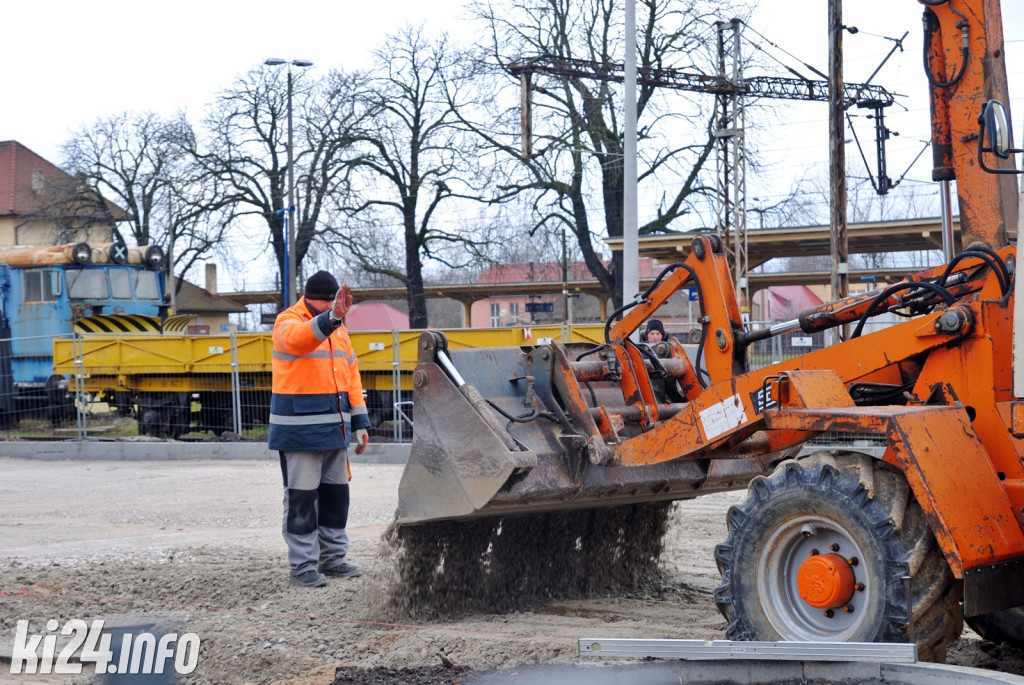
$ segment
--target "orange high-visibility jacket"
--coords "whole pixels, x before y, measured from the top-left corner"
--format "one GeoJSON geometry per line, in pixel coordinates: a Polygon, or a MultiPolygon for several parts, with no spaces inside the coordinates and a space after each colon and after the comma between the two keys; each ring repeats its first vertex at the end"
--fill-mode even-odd
{"type": "Polygon", "coordinates": [[[273,379],[268,447],[274,450],[320,450],[347,447],[352,430],[371,427],[363,396],[357,359],[345,327],[331,324],[328,311],[314,316],[307,307],[303,298],[298,303],[279,314],[274,324],[272,369],[273,379]]]}

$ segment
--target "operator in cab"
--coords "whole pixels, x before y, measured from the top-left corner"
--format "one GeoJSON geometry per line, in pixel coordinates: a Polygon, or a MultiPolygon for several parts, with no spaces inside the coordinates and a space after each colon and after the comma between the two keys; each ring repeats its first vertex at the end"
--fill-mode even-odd
{"type": "Polygon", "coordinates": [[[643,341],[652,346],[665,340],[666,336],[664,325],[660,319],[653,318],[648,320],[644,332],[644,337],[643,341]]]}

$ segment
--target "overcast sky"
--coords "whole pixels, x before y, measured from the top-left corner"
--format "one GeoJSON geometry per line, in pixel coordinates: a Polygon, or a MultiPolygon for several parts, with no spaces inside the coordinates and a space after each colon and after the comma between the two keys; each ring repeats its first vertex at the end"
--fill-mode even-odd
{"type": "Polygon", "coordinates": [[[404,23],[452,24],[463,3],[453,0],[390,0],[384,3],[325,0],[281,1],[175,0],[171,2],[49,0],[23,1],[4,3],[5,36],[0,43],[0,87],[6,106],[0,109],[0,140],[15,139],[54,162],[59,161],[59,148],[73,130],[101,116],[133,110],[152,110],[167,116],[184,107],[195,119],[218,91],[232,84],[233,79],[270,57],[311,60],[323,71],[336,67],[356,68],[366,66],[370,51],[404,23]]]}
{"type": "MultiPolygon", "coordinates": [[[[167,116],[182,108],[197,122],[205,105],[238,76],[268,57],[312,60],[321,73],[338,66],[350,69],[368,66],[370,51],[404,24],[425,22],[430,30],[447,30],[459,41],[474,35],[461,20],[464,0],[391,0],[385,3],[315,0],[292,3],[264,1],[181,0],[161,3],[115,0],[86,3],[76,0],[24,1],[5,3],[5,35],[0,44],[0,86],[5,106],[0,109],[0,140],[15,139],[55,163],[60,163],[60,145],[78,128],[102,116],[134,110],[151,110],[167,116]]],[[[905,101],[909,111],[894,106],[887,113],[889,126],[902,135],[891,142],[890,177],[900,176],[929,135],[926,89],[921,63],[921,6],[914,0],[846,0],[843,21],[859,28],[860,34],[845,37],[847,82],[864,81],[893,44],[885,36],[898,37],[910,31],[904,47],[875,79],[875,83],[912,97],[905,101]]],[[[827,115],[824,103],[786,103],[773,110],[770,127],[750,132],[751,143],[761,152],[771,179],[754,179],[748,186],[749,197],[763,196],[765,205],[784,192],[792,177],[827,164],[827,115]]],[[[826,71],[826,0],[761,0],[762,8],[752,17],[746,37],[791,64],[802,59],[826,71]],[[782,51],[769,47],[768,40],[778,44],[782,51]]],[[[1024,0],[1003,0],[1004,28],[1011,94],[1024,101],[1024,0]]],[[[930,158],[926,153],[907,177],[921,181],[930,179],[930,158]]],[[[861,141],[872,148],[870,122],[861,121],[861,141]]],[[[1020,135],[1023,106],[1014,108],[1016,130],[1020,135]]],[[[856,148],[848,148],[848,157],[857,156],[856,148]]]]}
{"type": "MultiPolygon", "coordinates": [[[[316,69],[365,67],[371,49],[403,24],[421,22],[464,39],[467,31],[461,20],[463,0],[390,0],[386,3],[310,0],[295,4],[257,0],[245,2],[178,0],[172,3],[140,3],[135,0],[103,0],[91,4],[73,0],[5,3],[5,37],[0,43],[0,88],[6,104],[0,111],[0,139],[15,139],[56,162],[60,145],[74,129],[103,115],[132,110],[153,110],[165,115],[184,107],[194,116],[237,76],[271,56],[314,60],[316,69]]],[[[844,22],[861,28],[861,34],[846,37],[847,81],[863,81],[893,43],[866,34],[895,36],[910,30],[905,49],[875,81],[906,94],[924,94],[920,52],[920,5],[914,0],[846,0],[844,22]]],[[[800,59],[826,70],[825,0],[764,0],[750,26],[800,59]]],[[[1024,79],[1024,1],[1003,0],[1008,70],[1018,80],[1024,79]]],[[[927,117],[921,116],[917,138],[927,135],[927,117]]],[[[747,38],[768,45],[748,31],[747,38]]],[[[791,116],[797,126],[805,122],[791,116]]]]}

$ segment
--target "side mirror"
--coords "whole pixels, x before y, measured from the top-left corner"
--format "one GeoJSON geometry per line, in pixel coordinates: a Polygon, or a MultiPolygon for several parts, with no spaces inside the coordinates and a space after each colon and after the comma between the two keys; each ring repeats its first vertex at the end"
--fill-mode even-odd
{"type": "Polygon", "coordinates": [[[1005,159],[1009,158],[1012,146],[1012,131],[1009,125],[1004,104],[997,100],[991,100],[984,105],[979,119],[983,126],[983,134],[989,143],[985,149],[1000,158],[1005,159]]]}
{"type": "Polygon", "coordinates": [[[984,154],[989,153],[1001,159],[1008,159],[1012,153],[1017,153],[1022,151],[1013,148],[1012,133],[1012,128],[1009,123],[1005,107],[1000,101],[992,99],[985,103],[979,116],[978,151],[978,161],[982,169],[990,173],[1005,174],[1015,174],[1022,173],[1014,169],[989,168],[984,161],[984,154]]]}

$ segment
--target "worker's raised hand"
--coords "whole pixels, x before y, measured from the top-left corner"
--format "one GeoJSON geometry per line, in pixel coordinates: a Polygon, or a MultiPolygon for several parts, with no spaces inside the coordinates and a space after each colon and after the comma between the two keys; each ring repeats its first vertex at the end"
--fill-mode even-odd
{"type": "Polygon", "coordinates": [[[333,305],[333,312],[334,318],[339,319],[345,316],[353,304],[353,299],[350,288],[347,284],[343,284],[338,291],[335,297],[333,305]]]}
{"type": "Polygon", "coordinates": [[[357,429],[354,436],[357,444],[355,448],[355,453],[360,456],[365,450],[368,444],[369,439],[367,430],[363,429],[357,429]]]}

